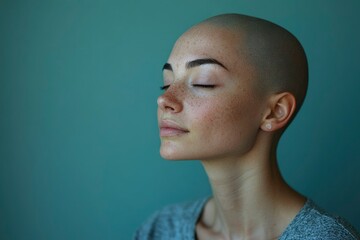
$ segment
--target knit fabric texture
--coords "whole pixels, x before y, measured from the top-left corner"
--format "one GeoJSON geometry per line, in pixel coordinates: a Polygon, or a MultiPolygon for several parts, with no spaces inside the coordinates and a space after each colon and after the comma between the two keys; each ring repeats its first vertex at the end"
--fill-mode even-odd
{"type": "MultiPolygon", "coordinates": [[[[360,234],[347,222],[343,218],[331,215],[316,205],[312,200],[308,199],[303,207],[281,235],[278,240],[360,240],[360,234]]],[[[208,198],[204,198],[193,202],[173,205],[168,206],[157,212],[144,223],[136,232],[134,236],[134,240],[175,240],[179,239],[184,240],[192,240],[196,239],[195,230],[196,223],[208,198]]]]}

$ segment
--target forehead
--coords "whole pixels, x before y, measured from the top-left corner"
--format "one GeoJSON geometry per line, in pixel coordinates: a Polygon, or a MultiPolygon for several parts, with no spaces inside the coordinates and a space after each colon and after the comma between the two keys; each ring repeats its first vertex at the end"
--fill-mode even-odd
{"type": "Polygon", "coordinates": [[[230,69],[237,63],[242,61],[242,57],[238,54],[241,52],[242,38],[241,34],[237,34],[228,29],[210,25],[202,24],[204,25],[199,25],[192,28],[180,37],[175,44],[171,53],[168,61],[173,67],[178,68],[186,62],[199,58],[211,58],[220,61],[230,69]]]}

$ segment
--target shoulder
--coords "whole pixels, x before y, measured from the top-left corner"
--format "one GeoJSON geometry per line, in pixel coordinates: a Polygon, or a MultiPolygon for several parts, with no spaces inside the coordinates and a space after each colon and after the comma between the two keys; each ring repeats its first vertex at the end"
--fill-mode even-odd
{"type": "Polygon", "coordinates": [[[293,239],[317,239],[336,240],[340,239],[345,240],[355,240],[360,239],[359,233],[344,219],[338,216],[332,215],[316,205],[315,203],[310,200],[308,200],[303,208],[294,219],[292,223],[288,227],[280,239],[284,239],[288,240],[293,239]]]}
{"type": "Polygon", "coordinates": [[[194,234],[195,226],[197,220],[208,198],[204,198],[195,201],[178,204],[169,205],[156,212],[136,231],[134,239],[140,240],[145,239],[192,239],[194,234]]]}

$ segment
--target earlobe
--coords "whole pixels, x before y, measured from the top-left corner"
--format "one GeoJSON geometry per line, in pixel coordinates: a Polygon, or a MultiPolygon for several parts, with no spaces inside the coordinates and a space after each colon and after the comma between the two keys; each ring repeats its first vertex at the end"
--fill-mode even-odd
{"type": "Polygon", "coordinates": [[[275,131],[284,127],[288,124],[295,111],[296,105],[296,101],[294,95],[288,92],[278,94],[272,97],[270,101],[270,109],[269,114],[266,115],[260,128],[264,131],[270,132],[275,131]]]}
{"type": "Polygon", "coordinates": [[[268,130],[271,130],[272,128],[272,126],[270,122],[269,122],[265,124],[265,128],[268,130]]]}

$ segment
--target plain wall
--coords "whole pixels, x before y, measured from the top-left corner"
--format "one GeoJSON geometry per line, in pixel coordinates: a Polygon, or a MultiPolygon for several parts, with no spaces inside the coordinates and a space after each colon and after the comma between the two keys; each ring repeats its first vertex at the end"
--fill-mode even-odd
{"type": "Polygon", "coordinates": [[[235,12],[252,15],[270,20],[286,28],[300,39],[308,55],[310,70],[309,90],[304,106],[282,140],[279,151],[279,161],[284,176],[291,185],[329,211],[343,216],[360,229],[360,143],[359,139],[360,79],[359,65],[360,45],[360,2],[356,0],[341,1],[333,0],[297,1],[280,0],[242,1],[229,0],[135,1],[82,1],[66,0],[28,1],[2,0],[0,4],[0,240],[35,239],[130,239],[136,228],[155,210],[166,204],[196,199],[210,194],[207,178],[199,162],[193,161],[170,162],[161,159],[158,152],[159,144],[156,115],[156,98],[161,93],[162,77],[161,69],[176,38],[190,26],[206,18],[220,13],[235,12]]]}

